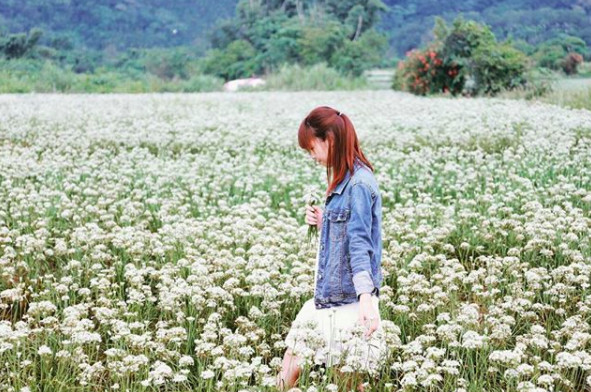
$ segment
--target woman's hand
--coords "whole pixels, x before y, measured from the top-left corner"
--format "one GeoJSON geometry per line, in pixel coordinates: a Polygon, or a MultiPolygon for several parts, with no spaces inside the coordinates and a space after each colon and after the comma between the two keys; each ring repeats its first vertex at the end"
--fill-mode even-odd
{"type": "Polygon", "coordinates": [[[308,205],[307,207],[306,205],[306,215],[305,222],[308,224],[317,226],[318,230],[321,230],[322,224],[322,219],[323,211],[320,207],[316,206],[312,206],[308,205]]]}
{"type": "Polygon", "coordinates": [[[360,297],[359,315],[358,322],[363,325],[366,326],[367,330],[364,335],[364,337],[368,337],[378,328],[379,324],[379,316],[376,311],[373,305],[372,299],[370,293],[362,293],[360,297]]]}

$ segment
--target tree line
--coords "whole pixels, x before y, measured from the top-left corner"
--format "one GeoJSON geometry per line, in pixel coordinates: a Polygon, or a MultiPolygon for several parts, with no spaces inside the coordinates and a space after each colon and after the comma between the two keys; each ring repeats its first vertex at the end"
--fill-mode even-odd
{"type": "MultiPolygon", "coordinates": [[[[574,75],[583,60],[590,60],[586,39],[591,40],[590,26],[579,21],[590,14],[591,0],[577,0],[567,8],[560,2],[545,0],[536,3],[536,9],[525,11],[534,4],[528,0],[490,2],[471,0],[456,4],[433,1],[348,0],[221,0],[215,3],[180,1],[169,7],[156,0],[147,0],[139,10],[137,2],[115,2],[93,8],[86,0],[56,1],[31,0],[22,6],[31,15],[25,22],[15,0],[7,0],[7,7],[0,11],[4,19],[0,19],[0,75],[13,84],[0,87],[0,92],[15,89],[26,91],[28,83],[41,86],[43,78],[57,78],[51,85],[61,91],[83,82],[91,91],[109,91],[118,86],[122,89],[168,91],[201,91],[220,88],[224,81],[236,78],[269,75],[284,72],[286,64],[295,64],[306,69],[321,64],[347,78],[359,78],[368,68],[401,66],[393,87],[410,89],[412,84],[404,79],[415,78],[425,82],[429,75],[420,76],[419,68],[426,65],[420,60],[427,48],[449,67],[451,59],[462,65],[454,82],[440,84],[430,81],[428,89],[417,89],[418,94],[439,86],[437,90],[455,92],[458,81],[465,80],[469,87],[479,72],[491,73],[482,66],[488,61],[497,74],[510,74],[508,68],[525,69],[525,65],[548,68],[574,75]],[[465,35],[463,44],[479,42],[469,56],[451,50],[452,38],[442,38],[440,29],[461,11],[472,24],[457,28],[455,20],[452,36],[465,35]],[[85,27],[56,33],[55,24],[38,16],[62,12],[56,19],[66,27],[72,18],[85,27]],[[6,21],[18,26],[31,26],[27,31],[7,32],[6,21]],[[197,26],[207,26],[207,33],[191,41],[187,38],[196,32],[197,26]],[[142,40],[128,31],[143,28],[142,40]],[[539,24],[534,26],[530,15],[540,15],[539,24]],[[432,31],[426,23],[430,20],[440,25],[432,31]],[[561,19],[548,16],[550,6],[561,19]],[[526,23],[506,23],[521,17],[526,23]],[[47,7],[57,1],[53,12],[47,7]],[[439,20],[433,15],[438,12],[443,16],[439,20]],[[483,23],[483,19],[492,20],[493,24],[483,23]],[[39,20],[43,21],[40,26],[32,26],[39,20]],[[389,23],[392,30],[383,29],[389,23]],[[226,11],[234,6],[233,14],[226,11]]],[[[497,92],[496,81],[479,92],[497,92]]],[[[437,68],[431,63],[429,72],[437,68]]]]}

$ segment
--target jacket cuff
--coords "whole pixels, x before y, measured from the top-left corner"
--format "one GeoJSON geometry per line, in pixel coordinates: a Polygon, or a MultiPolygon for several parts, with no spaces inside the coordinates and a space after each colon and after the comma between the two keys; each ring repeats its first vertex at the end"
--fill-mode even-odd
{"type": "Polygon", "coordinates": [[[369,293],[373,294],[375,292],[375,288],[371,277],[367,269],[359,272],[352,277],[353,282],[358,300],[360,295],[364,293],[369,293]]]}

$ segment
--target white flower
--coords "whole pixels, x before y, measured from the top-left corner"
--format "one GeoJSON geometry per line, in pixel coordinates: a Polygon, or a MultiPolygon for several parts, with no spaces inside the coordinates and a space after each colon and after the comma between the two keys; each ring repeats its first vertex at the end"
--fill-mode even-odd
{"type": "Polygon", "coordinates": [[[554,383],[554,380],[552,376],[547,374],[545,374],[538,377],[537,382],[538,384],[550,386],[551,385],[554,383]]]}
{"type": "Polygon", "coordinates": [[[149,372],[149,377],[154,385],[160,385],[165,383],[165,380],[172,377],[173,373],[172,369],[166,364],[162,362],[157,360],[152,366],[153,369],[149,372]]]}
{"type": "Polygon", "coordinates": [[[179,366],[181,367],[192,366],[194,363],[194,361],[192,357],[188,355],[185,355],[181,357],[179,361],[179,366]]]}
{"type": "Polygon", "coordinates": [[[41,345],[38,350],[38,354],[41,356],[47,355],[51,355],[52,354],[52,350],[47,346],[45,345],[41,345]]]}
{"type": "Polygon", "coordinates": [[[204,370],[203,372],[202,370],[200,377],[205,380],[213,378],[215,375],[215,373],[213,371],[209,370],[204,370]]]}
{"type": "Polygon", "coordinates": [[[499,363],[508,366],[516,367],[521,361],[522,353],[511,350],[495,350],[489,354],[489,360],[494,363],[499,363]]]}
{"type": "Polygon", "coordinates": [[[556,363],[558,367],[563,368],[576,368],[582,364],[582,360],[579,356],[566,352],[561,352],[556,355],[556,363]]]}
{"type": "Polygon", "coordinates": [[[404,387],[412,387],[418,385],[415,373],[411,372],[409,373],[405,373],[401,381],[401,385],[404,387]]]}
{"type": "Polygon", "coordinates": [[[462,339],[462,347],[470,349],[477,349],[481,348],[485,346],[487,341],[487,337],[481,335],[474,331],[468,331],[463,334],[462,339]]]}
{"type": "Polygon", "coordinates": [[[332,392],[337,392],[338,390],[338,386],[335,384],[331,383],[326,386],[327,391],[332,392]]]}
{"type": "Polygon", "coordinates": [[[29,306],[27,313],[33,317],[38,316],[42,316],[54,313],[58,309],[55,305],[49,301],[41,301],[39,302],[32,302],[29,306]]]}

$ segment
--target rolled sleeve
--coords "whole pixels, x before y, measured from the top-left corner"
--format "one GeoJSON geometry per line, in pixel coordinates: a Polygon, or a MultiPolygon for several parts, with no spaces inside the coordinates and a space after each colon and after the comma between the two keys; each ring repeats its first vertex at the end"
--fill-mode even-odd
{"type": "Polygon", "coordinates": [[[364,293],[374,294],[376,292],[374,284],[368,271],[363,270],[352,277],[353,281],[358,299],[359,299],[360,295],[364,293]]]}
{"type": "Polygon", "coordinates": [[[373,292],[374,287],[371,275],[372,273],[370,260],[374,252],[371,236],[372,218],[372,192],[368,185],[361,183],[352,184],[351,197],[351,213],[350,220],[347,225],[347,234],[349,241],[350,262],[353,278],[353,282],[358,298],[360,294],[373,292]]]}

